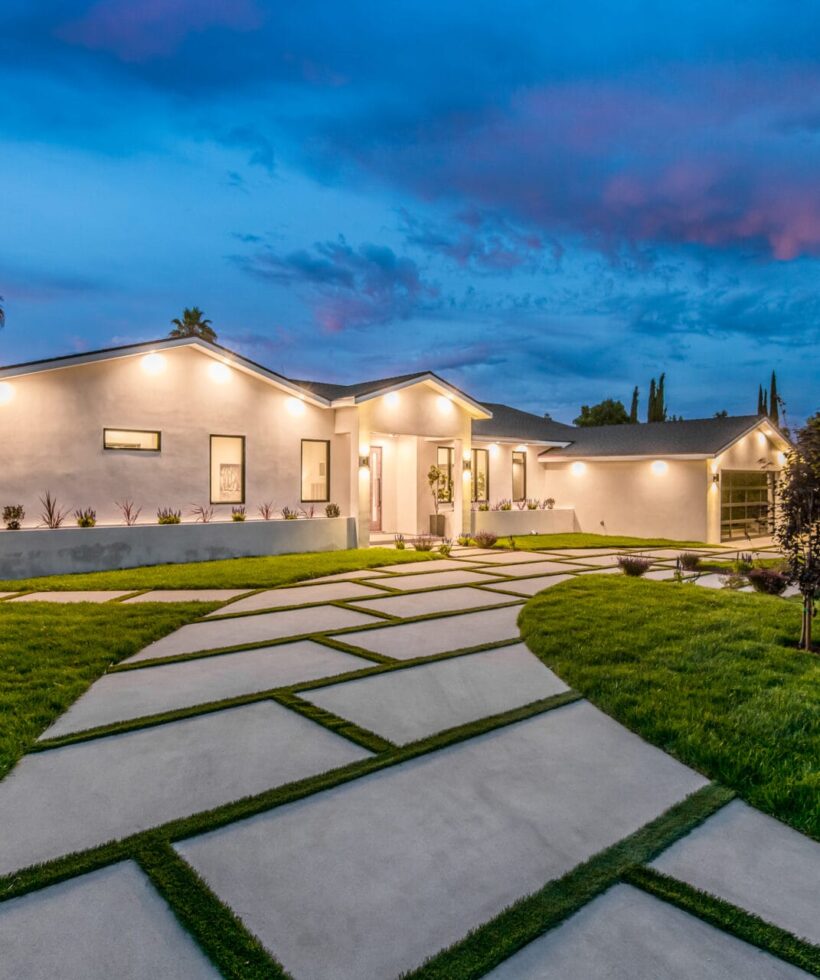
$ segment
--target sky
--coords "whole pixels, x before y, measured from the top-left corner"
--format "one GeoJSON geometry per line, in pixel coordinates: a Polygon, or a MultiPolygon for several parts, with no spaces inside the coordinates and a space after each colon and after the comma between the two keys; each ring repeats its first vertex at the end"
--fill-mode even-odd
{"type": "Polygon", "coordinates": [[[643,415],[650,378],[665,371],[669,411],[690,418],[755,412],[758,386],[775,368],[789,421],[798,422],[820,407],[820,6],[811,0],[783,3],[620,0],[391,1],[143,0],[5,0],[0,7],[0,289],[7,317],[0,335],[0,364],[164,337],[184,306],[201,306],[224,344],[288,376],[344,383],[429,369],[481,398],[572,421],[583,403],[629,397],[638,384],[643,415]]]}

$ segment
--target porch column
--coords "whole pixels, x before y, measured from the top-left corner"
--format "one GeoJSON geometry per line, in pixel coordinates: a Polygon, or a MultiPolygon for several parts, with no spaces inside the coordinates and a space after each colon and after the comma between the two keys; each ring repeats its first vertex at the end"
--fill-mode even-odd
{"type": "Polygon", "coordinates": [[[471,462],[471,419],[464,413],[462,420],[462,429],[460,437],[454,441],[454,461],[455,465],[453,531],[453,538],[470,533],[471,521],[471,472],[466,465],[471,462]]]}
{"type": "Polygon", "coordinates": [[[704,540],[711,544],[720,544],[721,536],[720,522],[721,518],[721,500],[720,483],[714,481],[714,476],[720,474],[719,462],[715,459],[707,460],[706,467],[707,473],[706,478],[707,482],[706,497],[706,532],[704,540]]]}
{"type": "Polygon", "coordinates": [[[351,461],[351,510],[357,521],[359,548],[369,548],[370,540],[371,491],[371,481],[369,465],[370,445],[371,434],[368,415],[365,406],[360,406],[351,432],[351,449],[353,457],[351,461]],[[363,457],[367,457],[368,466],[360,466],[363,457]]]}

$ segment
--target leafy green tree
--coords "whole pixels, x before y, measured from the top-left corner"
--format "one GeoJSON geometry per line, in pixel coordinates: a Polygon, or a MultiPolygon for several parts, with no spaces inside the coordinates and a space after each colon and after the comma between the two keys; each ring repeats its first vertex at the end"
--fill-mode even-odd
{"type": "Polygon", "coordinates": [[[582,405],[581,414],[573,420],[575,425],[583,427],[623,424],[627,424],[631,421],[623,404],[620,400],[607,399],[596,405],[592,406],[582,405]]]}
{"type": "Polygon", "coordinates": [[[629,416],[629,421],[632,425],[638,423],[639,393],[638,385],[633,388],[631,406],[629,416]]]}
{"type": "Polygon", "coordinates": [[[777,484],[774,539],[784,554],[789,581],[797,585],[803,599],[800,647],[809,652],[812,648],[812,621],[816,614],[816,603],[820,588],[820,413],[816,413],[797,434],[794,447],[788,454],[786,465],[777,484]]]}
{"type": "Polygon", "coordinates": [[[185,337],[198,337],[212,343],[216,341],[217,335],[211,326],[211,321],[204,318],[203,313],[198,307],[184,308],[182,318],[172,318],[173,328],[168,337],[178,338],[185,337]]]}
{"type": "Polygon", "coordinates": [[[780,400],[778,395],[775,371],[773,370],[771,375],[769,403],[769,417],[773,424],[779,425],[779,404],[780,400]]]}

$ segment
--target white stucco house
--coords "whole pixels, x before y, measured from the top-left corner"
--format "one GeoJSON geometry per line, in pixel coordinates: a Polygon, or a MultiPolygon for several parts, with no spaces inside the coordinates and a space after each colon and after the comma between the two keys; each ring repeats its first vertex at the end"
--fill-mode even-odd
{"type": "Polygon", "coordinates": [[[426,474],[433,463],[450,475],[438,493],[450,538],[484,525],[500,533],[575,530],[718,541],[765,534],[773,484],[789,442],[767,419],[754,416],[580,429],[468,395],[431,371],[349,385],[286,378],[220,346],[195,338],[161,340],[0,368],[0,505],[23,504],[28,528],[39,524],[39,499],[48,489],[67,509],[93,507],[99,524],[123,524],[119,503],[129,498],[141,510],[140,523],[154,524],[160,507],[183,511],[183,521],[194,521],[193,507],[214,508],[214,521],[231,521],[232,508],[245,506],[248,522],[260,518],[260,506],[270,503],[276,516],[286,507],[324,518],[327,503],[338,504],[342,518],[352,519],[358,544],[365,545],[378,534],[427,532],[434,506],[426,474]],[[553,509],[529,510],[525,501],[554,499],[553,509]],[[511,511],[494,510],[503,499],[513,502],[511,511]]]}

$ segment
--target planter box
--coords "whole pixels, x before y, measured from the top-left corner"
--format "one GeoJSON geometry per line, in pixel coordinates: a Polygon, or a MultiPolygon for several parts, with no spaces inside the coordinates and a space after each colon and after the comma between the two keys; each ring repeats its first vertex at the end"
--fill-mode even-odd
{"type": "Polygon", "coordinates": [[[304,552],[330,551],[357,547],[355,519],[341,517],[271,521],[215,522],[200,524],[115,526],[0,531],[0,579],[12,579],[46,575],[109,570],[155,564],[176,563],[304,552]]]}
{"type": "Polygon", "coordinates": [[[509,511],[471,511],[471,532],[488,531],[502,537],[510,535],[568,533],[576,530],[575,513],[573,508],[565,508],[549,510],[520,510],[516,508],[509,511]]]}
{"type": "Polygon", "coordinates": [[[430,515],[429,520],[429,533],[434,536],[439,537],[445,537],[446,525],[446,516],[443,512],[437,515],[430,515]]]}

